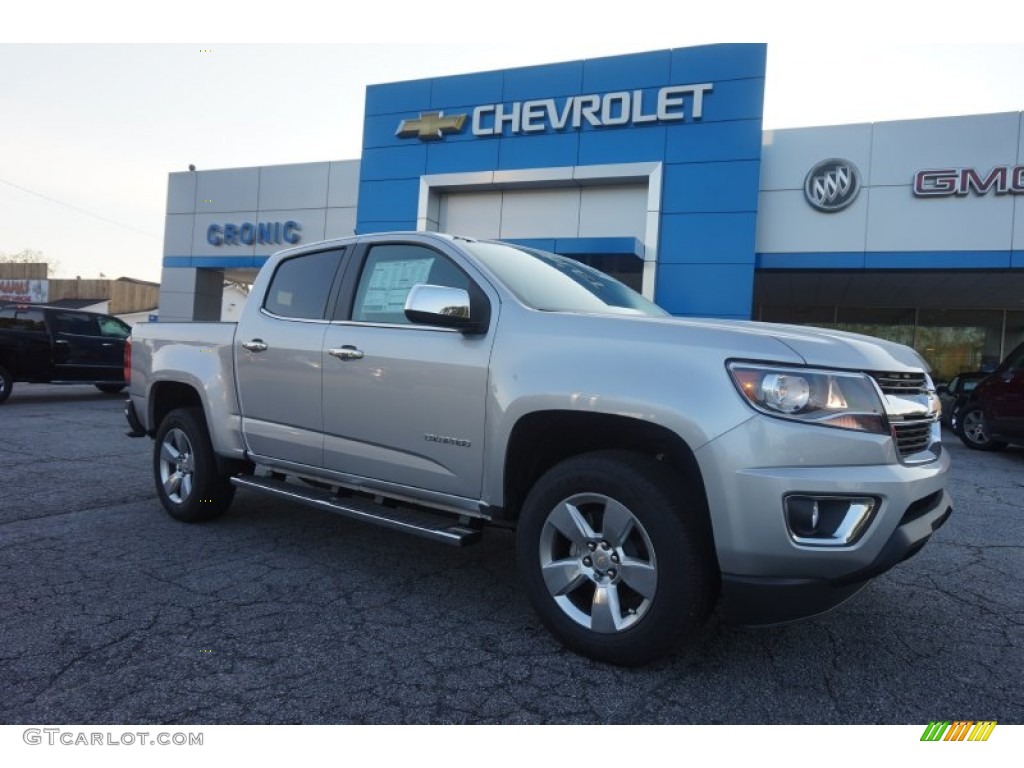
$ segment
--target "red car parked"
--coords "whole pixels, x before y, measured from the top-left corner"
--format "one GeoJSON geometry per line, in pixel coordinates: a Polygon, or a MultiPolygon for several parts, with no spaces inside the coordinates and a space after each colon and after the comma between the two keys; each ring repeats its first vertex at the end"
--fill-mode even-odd
{"type": "Polygon", "coordinates": [[[979,450],[1001,450],[1009,444],[1024,445],[1024,342],[1012,351],[994,372],[978,384],[958,413],[955,427],[958,435],[968,448],[979,450]]]}

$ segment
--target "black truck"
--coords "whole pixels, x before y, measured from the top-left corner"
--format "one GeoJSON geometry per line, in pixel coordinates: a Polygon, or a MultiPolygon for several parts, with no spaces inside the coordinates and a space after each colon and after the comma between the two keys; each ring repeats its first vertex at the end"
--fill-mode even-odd
{"type": "Polygon", "coordinates": [[[123,365],[124,347],[131,330],[126,323],[109,315],[35,304],[1,304],[0,309],[0,404],[9,397],[15,382],[75,384],[93,384],[104,393],[117,393],[125,387],[123,365]]]}

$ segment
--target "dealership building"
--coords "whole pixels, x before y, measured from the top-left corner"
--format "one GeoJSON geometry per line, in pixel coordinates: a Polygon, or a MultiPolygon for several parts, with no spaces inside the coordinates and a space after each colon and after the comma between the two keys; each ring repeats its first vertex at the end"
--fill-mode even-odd
{"type": "Polygon", "coordinates": [[[730,43],[368,86],[366,93],[361,159],[176,173],[169,180],[160,305],[161,320],[219,319],[224,280],[248,282],[270,254],[287,246],[329,238],[392,230],[434,230],[524,244],[564,254],[614,275],[674,314],[817,325],[867,333],[914,345],[931,364],[938,378],[990,366],[1024,338],[1024,113],[1008,113],[766,131],[762,129],[766,46],[730,43]]]}

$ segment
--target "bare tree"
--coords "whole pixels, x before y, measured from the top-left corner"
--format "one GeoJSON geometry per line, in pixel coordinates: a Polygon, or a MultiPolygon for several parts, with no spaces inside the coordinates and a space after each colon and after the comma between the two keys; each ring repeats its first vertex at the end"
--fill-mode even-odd
{"type": "Polygon", "coordinates": [[[19,252],[11,254],[0,252],[0,264],[42,263],[46,264],[50,267],[48,271],[52,274],[59,271],[61,265],[58,260],[46,256],[40,251],[27,248],[19,252]]]}

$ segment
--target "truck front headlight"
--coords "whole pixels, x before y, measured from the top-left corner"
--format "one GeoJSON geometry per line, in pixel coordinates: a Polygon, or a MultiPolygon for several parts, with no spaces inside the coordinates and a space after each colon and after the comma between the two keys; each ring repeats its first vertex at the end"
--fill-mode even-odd
{"type": "Polygon", "coordinates": [[[746,401],[757,410],[772,416],[837,428],[883,434],[889,432],[881,400],[871,379],[865,374],[837,371],[769,366],[731,361],[727,366],[733,382],[746,401]]]}

